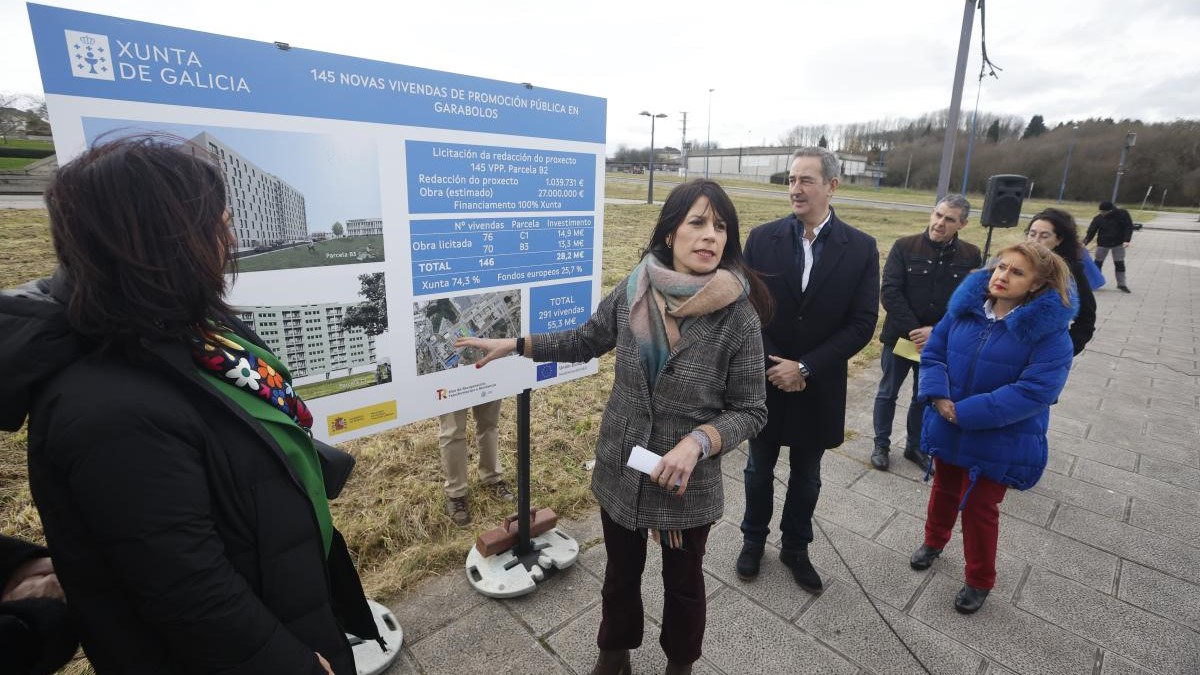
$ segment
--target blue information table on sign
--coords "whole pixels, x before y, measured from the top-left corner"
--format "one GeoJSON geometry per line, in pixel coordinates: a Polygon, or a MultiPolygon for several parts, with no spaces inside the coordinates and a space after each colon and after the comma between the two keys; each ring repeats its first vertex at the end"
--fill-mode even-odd
{"type": "Polygon", "coordinates": [[[593,259],[594,218],[587,216],[541,216],[436,220],[413,220],[410,225],[412,260],[413,295],[511,285],[539,281],[549,281],[591,275],[593,259]]]}

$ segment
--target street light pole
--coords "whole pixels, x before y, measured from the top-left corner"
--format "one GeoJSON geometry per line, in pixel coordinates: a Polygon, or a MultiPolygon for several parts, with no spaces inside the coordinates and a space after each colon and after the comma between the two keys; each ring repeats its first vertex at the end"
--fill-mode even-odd
{"type": "Polygon", "coordinates": [[[711,153],[711,112],[712,94],[715,89],[711,88],[708,91],[708,101],[707,124],[706,138],[705,159],[705,178],[708,179],[709,175],[709,157],[711,153]]]}
{"type": "Polygon", "coordinates": [[[648,111],[641,111],[640,115],[646,116],[650,117],[652,125],[651,128],[651,138],[649,162],[649,180],[648,187],[647,204],[653,204],[654,166],[655,162],[654,151],[655,119],[660,118],[665,118],[669,116],[663,113],[653,114],[648,111]]]}
{"type": "Polygon", "coordinates": [[[960,37],[958,56],[952,87],[952,94],[948,114],[936,195],[936,200],[940,200],[948,193],[952,161],[958,126],[962,91],[973,25],[973,19],[977,0],[965,0],[964,14],[960,37]]]}
{"type": "Polygon", "coordinates": [[[1064,170],[1059,192],[1057,203],[1061,204],[1063,200],[1066,187],[1073,148],[1076,142],[1077,134],[1079,127],[1078,125],[1073,125],[1072,130],[1072,137],[1065,163],[1064,170]]]}
{"type": "Polygon", "coordinates": [[[1135,145],[1136,139],[1136,132],[1127,132],[1120,157],[1119,164],[1110,200],[1116,205],[1119,185],[1122,176],[1125,170],[1126,159],[1128,150],[1135,145]]]}

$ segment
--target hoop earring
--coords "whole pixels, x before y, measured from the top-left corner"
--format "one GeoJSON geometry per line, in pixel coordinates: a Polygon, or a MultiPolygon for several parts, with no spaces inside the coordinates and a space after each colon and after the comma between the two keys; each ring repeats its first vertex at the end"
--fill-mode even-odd
{"type": "Polygon", "coordinates": [[[672,248],[671,238],[670,240],[669,236],[665,241],[666,245],[668,249],[672,248]]]}

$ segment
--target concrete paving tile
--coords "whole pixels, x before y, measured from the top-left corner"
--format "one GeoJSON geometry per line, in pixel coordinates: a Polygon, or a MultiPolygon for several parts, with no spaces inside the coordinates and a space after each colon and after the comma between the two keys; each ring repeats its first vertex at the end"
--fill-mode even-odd
{"type": "Polygon", "coordinates": [[[574,538],[578,545],[583,547],[602,538],[602,526],[598,508],[590,513],[575,519],[560,518],[557,527],[565,533],[574,538]]]}
{"type": "Polygon", "coordinates": [[[1195,491],[1200,491],[1200,470],[1192,467],[1179,464],[1151,456],[1143,456],[1138,466],[1138,473],[1145,476],[1183,488],[1195,491]]]}
{"type": "Polygon", "coordinates": [[[412,654],[426,675],[490,675],[500,673],[515,675],[527,675],[531,673],[567,673],[558,660],[544,649],[503,607],[501,603],[492,601],[476,607],[467,613],[460,615],[444,629],[412,645],[412,654]]]}
{"type": "Polygon", "coordinates": [[[1078,457],[1088,459],[1129,471],[1133,471],[1136,465],[1137,459],[1136,448],[1119,447],[1100,438],[1087,438],[1061,433],[1051,430],[1048,434],[1049,453],[1062,452],[1078,457]]]}
{"type": "Polygon", "coordinates": [[[1182,416],[1196,415],[1200,406],[1200,397],[1176,398],[1166,398],[1152,397],[1150,401],[1150,407],[1155,410],[1158,410],[1182,416]]]}
{"type": "Polygon", "coordinates": [[[1134,563],[1126,561],[1122,566],[1118,597],[1123,600],[1153,613],[1189,627],[1195,631],[1200,631],[1200,586],[1186,582],[1134,563]]]}
{"type": "MultiPolygon", "coordinates": [[[[1087,437],[1087,433],[1090,425],[1088,421],[1070,417],[1066,415],[1058,414],[1052,405],[1049,430],[1055,431],[1064,434],[1076,436],[1082,438],[1087,437]]],[[[1096,418],[1088,416],[1092,419],[1096,418]]]]}
{"type": "Polygon", "coordinates": [[[525,623],[535,637],[542,637],[600,600],[601,582],[582,569],[572,566],[539,584],[537,590],[532,593],[516,598],[502,600],[509,610],[525,623]]]}
{"type": "Polygon", "coordinates": [[[839,525],[866,537],[873,536],[893,514],[894,510],[891,506],[868,498],[860,494],[839,486],[826,485],[822,486],[815,512],[815,516],[839,525]]]}
{"type": "Polygon", "coordinates": [[[1014,672],[994,662],[988,662],[985,670],[982,675],[1016,675],[1014,672]]]}
{"type": "Polygon", "coordinates": [[[1137,456],[1134,452],[1099,441],[1057,432],[1052,429],[1048,434],[1049,456],[1059,452],[1086,458],[1130,471],[1134,470],[1137,460],[1137,456]]]}
{"type": "Polygon", "coordinates": [[[1076,401],[1071,399],[1065,394],[1052,407],[1052,412],[1055,416],[1055,420],[1059,416],[1064,416],[1076,420],[1092,420],[1097,418],[1101,415],[1098,406],[1101,400],[1097,397],[1095,403],[1084,401],[1076,401]]]}
{"type": "Polygon", "coordinates": [[[1130,390],[1111,388],[1104,391],[1100,412],[1110,414],[1131,411],[1139,411],[1148,407],[1148,402],[1153,393],[1150,389],[1130,390]]]}
{"type": "Polygon", "coordinates": [[[1022,590],[1017,606],[1045,619],[1055,625],[1098,644],[1135,662],[1160,672],[1187,673],[1200,672],[1200,643],[1195,632],[1108,595],[1089,588],[1044,570],[1033,569],[1022,590]]]}
{"type": "MultiPolygon", "coordinates": [[[[1200,549],[1175,539],[1111,520],[1085,510],[1069,506],[1062,506],[1051,527],[1056,531],[1126,559],[1194,583],[1200,583],[1200,549]]],[[[1108,588],[1091,584],[1086,579],[1076,579],[1106,592],[1108,588]]]]}
{"type": "Polygon", "coordinates": [[[1087,460],[1082,459],[1076,464],[1073,474],[1074,478],[1112,489],[1127,495],[1159,503],[1193,515],[1200,515],[1200,494],[1150,477],[1087,460]]]}
{"type": "Polygon", "coordinates": [[[856,666],[806,633],[738,593],[722,593],[710,603],[705,641],[705,651],[713,665],[730,674],[745,675],[760,673],[787,673],[791,675],[854,675],[859,671],[856,666]]]}
{"type": "Polygon", "coordinates": [[[1129,523],[1130,525],[1168,536],[1192,545],[1200,541],[1200,517],[1184,514],[1173,508],[1138,498],[1134,498],[1131,505],[1129,523]]]}
{"type": "Polygon", "coordinates": [[[873,468],[863,462],[847,456],[836,451],[827,451],[822,458],[821,467],[822,484],[827,485],[834,485],[842,487],[848,487],[862,475],[873,468]]]}
{"type": "Polygon", "coordinates": [[[991,597],[975,615],[961,615],[953,608],[953,600],[961,586],[961,581],[938,574],[931,580],[910,612],[913,617],[927,625],[936,626],[940,632],[1012,670],[1023,675],[1090,674],[1096,648],[1084,640],[1006,602],[995,602],[991,597]]]}
{"type": "Polygon", "coordinates": [[[1143,432],[1144,423],[1139,411],[1125,409],[1121,411],[1106,411],[1104,415],[1093,419],[1086,438],[1131,450],[1136,450],[1146,443],[1147,439],[1143,432]]]}
{"type": "Polygon", "coordinates": [[[1058,474],[1046,472],[1038,483],[1030,491],[1054,500],[1092,510],[1114,519],[1121,519],[1124,514],[1127,499],[1126,495],[1119,493],[1114,490],[1058,474]]]}
{"type": "Polygon", "coordinates": [[[420,672],[417,668],[410,651],[406,645],[402,648],[399,656],[387,669],[383,671],[382,675],[418,675],[420,672]]]}
{"type": "Polygon", "coordinates": [[[1200,434],[1193,430],[1184,430],[1172,425],[1151,421],[1147,421],[1146,426],[1146,435],[1152,440],[1194,449],[1200,445],[1200,434]]]}
{"type": "MultiPolygon", "coordinates": [[[[1046,568],[1104,592],[1111,592],[1116,572],[1117,558],[1102,547],[1095,548],[1058,533],[1015,519],[1001,519],[998,550],[1031,563],[1036,567],[1046,568]]],[[[1063,505],[1053,521],[1058,524],[1064,509],[1075,508],[1063,505]]],[[[1099,520],[1108,520],[1085,511],[1099,520]]]]}
{"type": "Polygon", "coordinates": [[[1150,671],[1140,667],[1112,652],[1106,652],[1103,657],[1103,665],[1100,672],[1101,675],[1156,675],[1150,671]]]}
{"type": "Polygon", "coordinates": [[[903,608],[908,603],[924,581],[925,574],[911,569],[908,563],[911,552],[907,555],[865,538],[830,523],[818,522],[822,526],[816,531],[813,544],[809,548],[810,558],[817,569],[829,571],[829,577],[824,578],[827,587],[832,577],[838,578],[858,590],[855,578],[872,597],[898,608],[903,608]]]}
{"type": "Polygon", "coordinates": [[[866,473],[850,487],[851,491],[865,496],[873,500],[918,517],[923,517],[926,511],[930,490],[930,484],[904,477],[893,472],[871,471],[866,473]]]}
{"type": "MultiPolygon", "coordinates": [[[[923,542],[924,518],[917,518],[901,513],[875,538],[876,542],[900,554],[906,567],[913,551],[923,542]]],[[[996,585],[991,592],[991,597],[1008,599],[1012,597],[1027,567],[1027,562],[1006,553],[1002,547],[998,552],[996,561],[997,573],[996,585]]],[[[941,555],[934,563],[930,571],[915,572],[922,575],[927,575],[933,572],[956,579],[962,584],[965,578],[965,559],[961,542],[961,530],[956,526],[955,532],[941,555]]]]}
{"type": "MultiPolygon", "coordinates": [[[[1076,456],[1056,448],[1051,447],[1048,452],[1046,471],[1057,473],[1063,475],[1069,475],[1070,471],[1073,466],[1076,456]]],[[[1078,439],[1082,442],[1087,442],[1083,439],[1078,439]]]]}
{"type": "Polygon", "coordinates": [[[1000,510],[1003,515],[1018,518],[1035,524],[1044,526],[1053,510],[1055,503],[1053,498],[1030,491],[1024,491],[1009,489],[1000,505],[1000,510]]]}
{"type": "MultiPolygon", "coordinates": [[[[742,581],[737,577],[735,569],[736,559],[741,550],[742,538],[738,529],[722,521],[716,525],[710,533],[708,551],[705,557],[704,570],[729,588],[747,596],[760,605],[787,621],[794,619],[802,607],[812,596],[795,584],[789,569],[780,562],[778,547],[767,545],[762,559],[759,577],[752,581],[742,581]]],[[[817,565],[818,573],[824,578],[829,576],[829,572],[817,565]]]]}
{"type": "Polygon", "coordinates": [[[815,637],[847,656],[872,673],[883,675],[930,674],[958,675],[978,672],[982,660],[981,656],[922,623],[877,600],[878,613],[858,589],[844,583],[837,583],[823,594],[795,623],[815,637]],[[908,649],[920,659],[919,665],[908,649]]]}
{"type": "Polygon", "coordinates": [[[440,629],[457,617],[490,600],[474,590],[468,581],[464,569],[458,568],[447,574],[427,581],[395,600],[387,603],[403,630],[406,644],[413,644],[440,629]]]}

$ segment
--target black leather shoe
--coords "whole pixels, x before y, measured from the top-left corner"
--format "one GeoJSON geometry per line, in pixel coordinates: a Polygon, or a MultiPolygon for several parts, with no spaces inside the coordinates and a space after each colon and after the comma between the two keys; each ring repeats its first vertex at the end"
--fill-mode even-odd
{"type": "Polygon", "coordinates": [[[1123,292],[1126,293],[1131,293],[1131,291],[1129,287],[1124,285],[1118,285],[1118,289],[1123,292]]]}
{"type": "Polygon", "coordinates": [[[927,454],[917,448],[907,447],[904,451],[903,456],[914,463],[923,471],[927,471],[929,467],[929,458],[927,454]]]}
{"type": "Polygon", "coordinates": [[[890,462],[889,455],[889,448],[884,446],[876,446],[871,456],[870,460],[875,469],[886,471],[889,469],[890,462]]]}
{"type": "Polygon", "coordinates": [[[794,581],[803,589],[815,595],[821,593],[823,589],[822,579],[811,564],[807,551],[781,551],[780,558],[784,565],[790,568],[794,581]]]}
{"type": "Polygon", "coordinates": [[[989,589],[979,589],[968,585],[964,585],[957,595],[954,602],[955,609],[960,613],[967,614],[971,614],[977,611],[981,608],[989,593],[989,589]]]}
{"type": "Polygon", "coordinates": [[[910,565],[913,570],[925,570],[929,568],[937,557],[942,553],[942,550],[930,547],[923,543],[912,555],[910,559],[910,565]]]}
{"type": "Polygon", "coordinates": [[[750,581],[754,579],[759,575],[761,558],[765,547],[755,545],[745,542],[736,562],[736,572],[739,579],[746,581],[750,581]]]}

